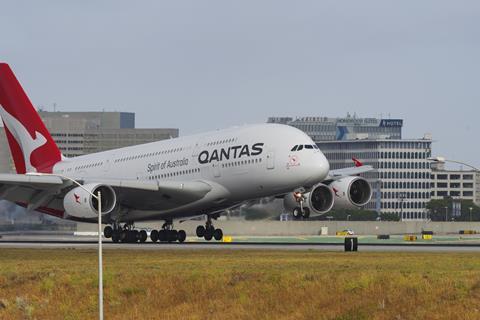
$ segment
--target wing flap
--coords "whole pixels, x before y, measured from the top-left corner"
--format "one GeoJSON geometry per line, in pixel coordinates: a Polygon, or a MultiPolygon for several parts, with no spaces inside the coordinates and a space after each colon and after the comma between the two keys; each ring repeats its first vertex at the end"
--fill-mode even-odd
{"type": "Polygon", "coordinates": [[[49,186],[56,186],[61,185],[65,182],[58,176],[44,175],[46,176],[39,175],[17,174],[0,174],[0,184],[7,185],[17,185],[30,186],[34,188],[42,189],[49,186]]]}

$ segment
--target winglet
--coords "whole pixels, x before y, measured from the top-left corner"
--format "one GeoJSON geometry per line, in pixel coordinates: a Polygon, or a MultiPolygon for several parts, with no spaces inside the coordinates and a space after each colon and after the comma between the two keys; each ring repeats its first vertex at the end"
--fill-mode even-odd
{"type": "Polygon", "coordinates": [[[352,157],[352,161],[354,162],[356,168],[357,167],[362,167],[363,165],[363,163],[354,157],[352,157]]]}

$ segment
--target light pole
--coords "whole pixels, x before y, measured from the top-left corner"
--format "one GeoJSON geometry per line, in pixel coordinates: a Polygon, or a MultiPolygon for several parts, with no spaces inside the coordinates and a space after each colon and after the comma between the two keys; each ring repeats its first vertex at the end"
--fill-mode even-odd
{"type": "Polygon", "coordinates": [[[454,160],[444,159],[446,158],[440,157],[431,157],[426,160],[428,160],[433,162],[442,163],[449,162],[458,164],[466,166],[478,172],[480,169],[476,168],[476,167],[466,163],[454,160]]]}
{"type": "Polygon", "coordinates": [[[445,208],[445,220],[447,223],[448,219],[448,206],[443,207],[445,208]]]}
{"type": "Polygon", "coordinates": [[[28,175],[43,176],[56,176],[67,180],[72,182],[76,185],[84,190],[98,201],[98,278],[98,289],[99,313],[99,320],[103,320],[103,265],[102,230],[101,231],[102,223],[102,211],[101,192],[99,191],[96,195],[86,188],[76,180],[67,176],[59,174],[42,173],[36,172],[27,173],[28,175]]]}
{"type": "Polygon", "coordinates": [[[347,220],[348,222],[351,216],[349,213],[347,216],[347,220]]]}
{"type": "Polygon", "coordinates": [[[470,222],[472,222],[472,213],[473,207],[469,207],[470,215],[470,222]]]}

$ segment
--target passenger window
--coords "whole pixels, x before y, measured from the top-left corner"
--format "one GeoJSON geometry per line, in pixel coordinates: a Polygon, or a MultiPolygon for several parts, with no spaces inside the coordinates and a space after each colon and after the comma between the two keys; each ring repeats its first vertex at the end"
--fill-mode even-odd
{"type": "Polygon", "coordinates": [[[297,149],[298,145],[296,145],[291,149],[292,153],[293,151],[297,151],[297,149]]]}
{"type": "Polygon", "coordinates": [[[297,151],[301,151],[303,149],[303,145],[299,145],[297,151]]]}

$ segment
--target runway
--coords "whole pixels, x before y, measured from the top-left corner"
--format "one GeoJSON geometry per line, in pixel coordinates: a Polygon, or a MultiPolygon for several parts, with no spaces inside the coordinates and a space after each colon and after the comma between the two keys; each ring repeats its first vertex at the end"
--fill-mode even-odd
{"type": "MultiPolygon", "coordinates": [[[[328,251],[344,251],[344,247],[343,243],[335,242],[263,242],[200,242],[189,239],[184,243],[154,243],[150,242],[142,243],[112,243],[110,239],[104,239],[103,246],[105,250],[149,250],[153,251],[160,250],[286,250],[299,251],[303,250],[328,251]]],[[[92,237],[81,237],[63,236],[53,237],[31,236],[8,236],[0,239],[0,248],[68,249],[96,249],[98,245],[96,238],[92,237]]],[[[359,240],[358,251],[369,252],[480,252],[480,244],[476,243],[363,243],[359,240]]]]}

